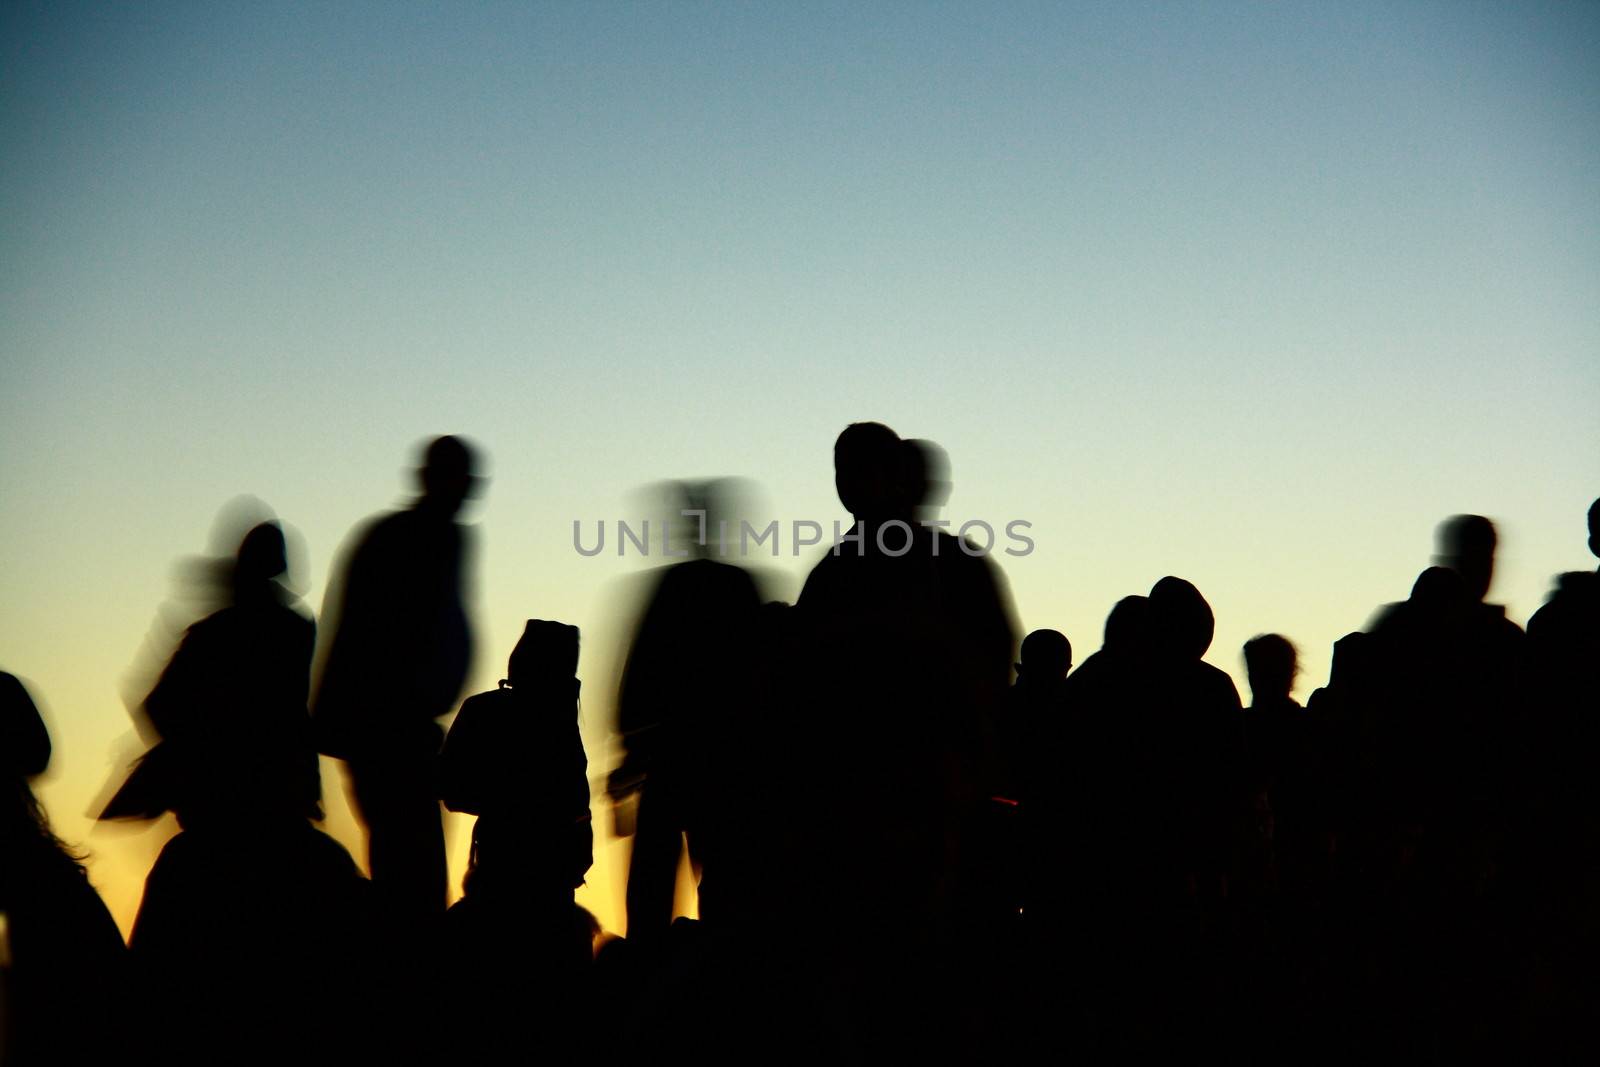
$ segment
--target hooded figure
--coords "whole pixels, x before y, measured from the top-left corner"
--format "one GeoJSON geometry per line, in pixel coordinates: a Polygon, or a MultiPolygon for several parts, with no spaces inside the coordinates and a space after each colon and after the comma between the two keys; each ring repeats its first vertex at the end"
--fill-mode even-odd
{"type": "Polygon", "coordinates": [[[462,706],[445,741],[440,768],[441,796],[449,810],[475,815],[471,868],[467,876],[467,894],[508,892],[532,901],[552,895],[569,899],[593,862],[586,758],[577,721],[579,632],[575,626],[529,619],[498,689],[471,697],[462,706]]]}
{"type": "Polygon", "coordinates": [[[143,704],[143,712],[162,740],[142,758],[100,818],[153,818],[170,809],[185,829],[213,825],[321,819],[319,770],[306,705],[316,624],[294,607],[295,600],[279,582],[286,569],[285,537],[276,522],[264,522],[250,528],[239,547],[231,574],[229,604],[191,627],[143,704]]]}

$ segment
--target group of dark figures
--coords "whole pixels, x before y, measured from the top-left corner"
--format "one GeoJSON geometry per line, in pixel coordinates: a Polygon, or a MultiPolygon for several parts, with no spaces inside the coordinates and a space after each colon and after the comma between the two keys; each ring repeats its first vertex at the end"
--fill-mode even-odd
{"type": "MultiPolygon", "coordinates": [[[[1239,1061],[1556,1059],[1593,1045],[1600,1012],[1600,724],[1600,574],[1566,574],[1524,632],[1487,602],[1496,538],[1488,519],[1460,515],[1440,527],[1439,556],[1403,600],[1336,644],[1330,680],[1303,708],[1292,699],[1295,647],[1270,634],[1244,646],[1253,703],[1203,657],[1213,640],[1212,610],[1193,584],[1170,576],[1111,610],[1101,648],[1076,668],[1066,636],[1036,629],[1020,645],[1003,579],[991,561],[928,521],[949,487],[941,450],[859,422],[835,442],[836,486],[858,534],[821,558],[795,604],[765,603],[750,572],[707,551],[656,572],[616,694],[620,758],[606,785],[618,831],[632,837],[625,938],[607,937],[574,899],[593,857],[588,764],[578,728],[578,630],[557,622],[530,620],[497,690],[466,699],[446,736],[438,723],[456,704],[473,651],[461,587],[469,556],[456,515],[477,484],[472,449],[453,437],[426,446],[417,502],[361,529],[327,598],[329,641],[312,687],[316,626],[284,586],[285,537],[273,522],[251,528],[232,563],[228,604],[191,627],[140,709],[153,743],[100,817],[150,819],[172,811],[181,828],[156,861],[127,947],[72,852],[55,837],[27,782],[49,762],[50,738],[21,684],[0,675],[0,758],[6,777],[0,896],[5,921],[4,1062],[75,1062],[131,1053],[177,1062],[492,1059],[685,1054],[747,1061],[1077,1058],[1095,1062],[1203,1053],[1239,1061]],[[341,758],[368,844],[368,876],[323,832],[318,753],[341,758]],[[476,817],[463,897],[448,909],[440,803],[476,817]],[[698,878],[699,919],[674,918],[674,889],[685,851],[698,878]]],[[[1600,500],[1588,511],[1590,549],[1600,556],[1600,500]]]]}

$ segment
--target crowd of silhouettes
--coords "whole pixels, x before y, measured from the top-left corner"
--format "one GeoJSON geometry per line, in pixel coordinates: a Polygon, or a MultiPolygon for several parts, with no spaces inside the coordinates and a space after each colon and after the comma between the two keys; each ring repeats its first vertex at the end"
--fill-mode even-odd
{"type": "MultiPolygon", "coordinates": [[[[795,604],[764,603],[756,575],[704,549],[657,572],[634,628],[616,698],[617,759],[604,787],[618,835],[631,838],[624,937],[607,936],[574,898],[594,860],[589,760],[579,731],[579,630],[562,622],[529,619],[498,688],[466,699],[445,735],[471,661],[468,537],[456,514],[481,483],[475,449],[451,436],[425,446],[416,502],[360,529],[328,593],[323,656],[311,614],[285,586],[286,537],[276,521],[255,522],[237,543],[220,607],[189,627],[137,711],[151,744],[100,814],[108,820],[175,816],[180,829],[156,859],[126,948],[77,855],[55,837],[29,783],[49,762],[49,733],[22,683],[0,674],[1,1047],[5,1064],[90,1061],[125,1050],[118,1035],[154,1026],[153,1053],[170,1062],[402,1060],[659,1055],[672,1043],[710,1060],[980,1060],[1080,1056],[1092,1062],[1219,1054],[1234,1062],[1380,1060],[1441,1064],[1560,1056],[1595,1044],[1600,961],[1600,573],[1567,573],[1524,631],[1489,602],[1497,532],[1481,515],[1450,518],[1411,593],[1335,644],[1329,681],[1302,706],[1292,697],[1301,654],[1286,636],[1264,633],[1243,646],[1250,705],[1207,656],[1216,620],[1198,588],[1173,575],[1115,603],[1098,649],[1077,665],[1066,634],[1038,628],[1021,640],[1002,573],[933,522],[952,485],[944,450],[876,423],[853,423],[834,444],[836,490],[855,525],[812,569],[795,604]],[[367,843],[367,874],[323,831],[318,753],[342,759],[367,843]],[[462,898],[448,910],[441,807],[476,816],[462,898]],[[699,919],[673,919],[678,870],[687,858],[699,883],[699,919]]],[[[673,483],[682,511],[717,524],[727,483],[673,483]]],[[[1588,511],[1589,548],[1600,557],[1600,500],[1588,511]]]]}

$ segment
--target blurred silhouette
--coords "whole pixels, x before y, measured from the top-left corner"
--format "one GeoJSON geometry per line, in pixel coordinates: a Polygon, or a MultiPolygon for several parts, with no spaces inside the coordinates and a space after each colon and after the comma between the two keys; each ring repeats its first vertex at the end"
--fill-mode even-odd
{"type": "MultiPolygon", "coordinates": [[[[190,569],[188,624],[134,713],[150,744],[100,817],[150,819],[173,811],[181,828],[150,870],[128,950],[75,855],[55,837],[30,783],[50,762],[50,734],[22,683],[0,672],[0,1062],[86,1062],[136,1052],[165,1063],[491,1060],[518,1048],[574,1060],[602,1018],[611,1059],[654,1057],[676,1042],[701,1059],[904,1059],[1171,1059],[1221,1050],[1232,1060],[1552,1061],[1593,1040],[1600,999],[1600,725],[1600,571],[1563,574],[1524,634],[1489,597],[1499,535],[1484,516],[1452,516],[1408,595],[1335,643],[1328,684],[1296,703],[1297,649],[1277,633],[1244,644],[1251,707],[1206,656],[1216,631],[1211,606],[1192,583],[1169,575],[1108,613],[1102,646],[1074,671],[1072,643],[1055,629],[1029,633],[1011,675],[1016,628],[1003,575],[974,545],[936,527],[954,483],[945,450],[874,423],[852,423],[834,442],[835,486],[853,525],[810,571],[796,605],[764,604],[751,572],[711,557],[734,503],[731,480],[669,483],[672,510],[699,516],[688,559],[652,572],[616,694],[621,758],[606,784],[620,835],[632,835],[626,937],[607,940],[574,896],[595,859],[587,760],[580,733],[577,628],[529,619],[498,689],[468,698],[445,738],[437,722],[458,698],[473,650],[463,595],[468,535],[455,519],[476,484],[472,449],[451,436],[427,444],[417,501],[358,530],[327,604],[336,611],[312,717],[306,711],[316,626],[285,583],[289,542],[253,501],[223,510],[226,553],[190,569]],[[317,748],[347,761],[355,804],[368,829],[373,882],[322,832],[317,748]],[[476,817],[463,899],[446,913],[440,802],[476,817]],[[698,876],[701,920],[672,917],[684,849],[698,876]]],[[[1589,550],[1600,557],[1600,499],[1588,509],[1589,550]]]]}
{"type": "Polygon", "coordinates": [[[243,537],[230,576],[228,605],[190,627],[141,709],[160,740],[140,761],[100,818],[153,818],[171,809],[184,829],[263,820],[320,818],[320,778],[306,707],[315,626],[279,581],[287,567],[283,531],[274,521],[254,525],[243,537]]]}
{"type": "Polygon", "coordinates": [[[750,710],[756,615],[761,602],[755,581],[744,568],[710,558],[711,532],[736,508],[729,479],[668,485],[677,509],[703,511],[706,535],[687,538],[688,561],[659,569],[631,640],[617,698],[617,729],[623,754],[607,782],[620,836],[633,836],[626,892],[627,937],[637,948],[665,936],[671,924],[678,870],[685,847],[698,872],[701,914],[708,919],[718,913],[718,858],[736,845],[725,830],[729,801],[717,787],[741,757],[728,749],[750,710]]]}
{"type": "Polygon", "coordinates": [[[441,760],[441,796],[451,810],[477,815],[464,897],[448,913],[448,974],[457,1017],[474,1020],[461,1039],[473,1059],[501,1051],[531,1028],[540,1034],[542,1047],[551,1054],[578,1055],[582,1029],[577,1026],[593,939],[592,918],[576,906],[572,895],[591,865],[593,845],[586,760],[577,722],[579,633],[575,626],[529,619],[499,689],[469,697],[458,713],[446,739],[441,760]]]}
{"type": "Polygon", "coordinates": [[[933,522],[947,503],[953,488],[948,453],[936,442],[920,439],[908,439],[903,450],[907,482],[913,517],[918,523],[933,522]]]}
{"type": "Polygon", "coordinates": [[[28,780],[46,771],[52,748],[46,727],[24,685],[12,675],[0,672],[0,1063],[20,1065],[91,1062],[116,1056],[124,1039],[129,978],[122,936],[87,876],[82,862],[55,836],[28,780]]]}
{"type": "Polygon", "coordinates": [[[305,985],[312,960],[355,978],[372,952],[366,884],[343,848],[309,824],[320,816],[318,771],[306,703],[315,627],[277,580],[286,572],[285,537],[275,521],[257,524],[244,535],[231,571],[229,604],[191,626],[141,708],[160,738],[100,816],[150,818],[171,809],[183,830],[166,844],[148,877],[130,943],[146,1008],[181,1012],[180,1021],[163,1034],[162,1058],[184,1063],[211,1062],[243,1032],[260,1032],[252,1051],[268,1058],[342,1056],[354,1052],[353,1014],[307,997],[305,985]]]}
{"type": "Polygon", "coordinates": [[[1524,635],[1499,606],[1483,602],[1492,580],[1497,539],[1493,524],[1483,516],[1461,515],[1439,525],[1436,565],[1421,573],[1408,600],[1382,609],[1370,627],[1373,711],[1367,716],[1368,736],[1358,742],[1373,764],[1375,794],[1360,805],[1367,817],[1352,843],[1384,905],[1372,910],[1387,973],[1364,1017],[1388,1040],[1404,1047],[1437,1047],[1451,1056],[1512,1054],[1519,911],[1514,901],[1519,860],[1510,835],[1527,790],[1528,753],[1524,720],[1524,635]],[[1428,992],[1420,1007],[1409,1006],[1419,986],[1428,992]]]}
{"type": "Polygon", "coordinates": [[[468,554],[466,532],[454,517],[479,486],[473,450],[460,438],[445,436],[428,443],[418,475],[421,494],[409,509],[386,514],[359,532],[338,582],[327,594],[333,633],[312,709],[321,751],[346,761],[355,808],[367,827],[369,871],[382,901],[398,915],[417,922],[442,915],[447,896],[445,848],[434,770],[443,732],[435,720],[449,712],[459,696],[471,659],[471,637],[462,594],[468,554]]]}
{"type": "Polygon", "coordinates": [[[1424,736],[1409,743],[1412,750],[1427,746],[1417,763],[1425,770],[1427,800],[1417,812],[1444,848],[1479,852],[1475,861],[1462,852],[1441,862],[1483,864],[1489,837],[1500,837],[1521,768],[1520,708],[1522,703],[1524,635],[1499,606],[1484,602],[1492,580],[1497,537],[1491,521],[1481,516],[1460,515],[1439,526],[1436,565],[1421,574],[1409,602],[1382,614],[1370,630],[1385,642],[1391,681],[1412,705],[1413,726],[1424,736]]]}

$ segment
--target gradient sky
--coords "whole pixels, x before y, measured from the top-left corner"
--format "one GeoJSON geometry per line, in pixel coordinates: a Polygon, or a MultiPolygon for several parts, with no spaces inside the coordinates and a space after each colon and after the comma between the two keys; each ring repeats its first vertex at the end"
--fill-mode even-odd
{"type": "MultiPolygon", "coordinates": [[[[300,583],[313,609],[351,525],[404,499],[415,442],[442,431],[471,435],[488,451],[492,484],[478,505],[480,655],[471,688],[491,687],[525,617],[559,618],[582,626],[591,768],[603,768],[610,681],[638,559],[577,556],[570,523],[616,519],[639,485],[666,477],[737,473],[758,480],[772,517],[836,519],[829,445],[844,423],[871,418],[946,446],[954,465],[951,517],[1032,521],[1035,553],[1003,561],[1024,627],[1059,627],[1086,657],[1113,601],[1172,572],[1195,580],[1219,617],[1210,659],[1243,681],[1238,646],[1255,632],[1282,631],[1303,649],[1302,698],[1325,679],[1330,642],[1409,590],[1444,515],[1471,510],[1500,523],[1503,559],[1492,596],[1525,622],[1557,571],[1594,566],[1583,545],[1583,512],[1600,489],[1600,12],[1596,4],[268,4],[5,5],[0,27],[0,666],[27,679],[51,718],[58,760],[41,794],[126,927],[163,829],[93,832],[83,814],[133,750],[123,692],[182,557],[203,553],[217,510],[242,492],[262,497],[304,540],[300,583]]],[[[614,850],[606,850],[584,899],[613,930],[621,923],[614,850]]],[[[808,564],[783,546],[774,594],[791,597],[808,564]]],[[[360,854],[330,766],[331,830],[360,854]]]]}

